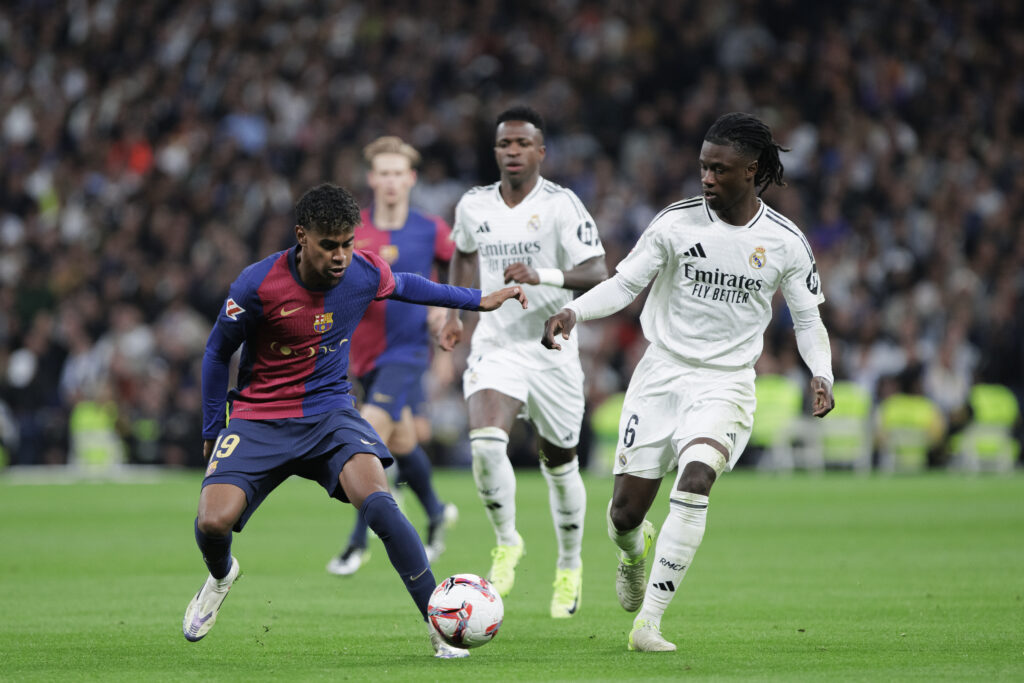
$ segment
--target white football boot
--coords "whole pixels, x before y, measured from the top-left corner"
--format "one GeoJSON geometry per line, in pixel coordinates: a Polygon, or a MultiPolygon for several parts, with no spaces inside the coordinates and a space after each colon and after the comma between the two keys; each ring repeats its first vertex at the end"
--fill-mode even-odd
{"type": "Polygon", "coordinates": [[[222,579],[215,579],[212,575],[208,576],[204,584],[189,604],[184,615],[183,624],[183,633],[186,639],[192,642],[196,642],[204,637],[214,625],[219,611],[232,585],[239,575],[240,570],[238,561],[232,556],[232,564],[228,574],[222,579]]]}
{"type": "Polygon", "coordinates": [[[457,658],[463,658],[471,656],[469,650],[458,648],[448,644],[433,627],[430,623],[426,623],[429,630],[431,644],[434,650],[434,657],[446,659],[457,658]]]}

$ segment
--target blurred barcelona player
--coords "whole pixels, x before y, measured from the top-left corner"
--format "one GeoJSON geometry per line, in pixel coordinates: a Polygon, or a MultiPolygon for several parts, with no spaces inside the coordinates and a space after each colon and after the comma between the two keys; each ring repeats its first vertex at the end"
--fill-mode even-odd
{"type": "MultiPolygon", "coordinates": [[[[296,204],[295,245],[247,267],[235,280],[209,338],[203,361],[203,449],[208,465],[202,485],[194,533],[210,575],[188,605],[183,621],[183,633],[190,642],[202,639],[212,627],[229,589],[239,574],[239,564],[231,552],[232,532],[240,532],[264,499],[289,476],[295,475],[318,482],[332,498],[352,503],[383,542],[391,562],[424,618],[435,582],[420,539],[389,493],[383,468],[393,461],[381,438],[355,409],[348,379],[349,348],[355,328],[371,301],[387,298],[421,304],[491,311],[512,297],[527,305],[521,287],[507,287],[484,297],[479,290],[437,284],[412,273],[395,273],[376,254],[354,250],[354,231],[360,220],[359,206],[345,189],[324,183],[306,192],[296,204]],[[228,367],[232,354],[241,346],[237,386],[228,393],[228,367]],[[230,402],[230,421],[225,425],[225,403],[230,402]]],[[[468,652],[449,647],[429,628],[436,657],[465,657],[468,652]]]]}
{"type": "MultiPolygon", "coordinates": [[[[419,443],[429,436],[429,421],[416,419],[425,402],[421,382],[429,363],[430,335],[428,328],[428,308],[394,300],[373,301],[353,335],[350,368],[364,390],[360,413],[378,432],[397,461],[399,479],[407,483],[423,506],[428,522],[426,549],[431,564],[443,553],[445,528],[458,516],[454,504],[442,504],[432,485],[430,461],[419,443]]],[[[411,272],[428,278],[436,266],[447,264],[454,250],[449,227],[442,218],[424,214],[410,207],[410,194],[416,182],[420,154],[397,136],[382,136],[365,147],[364,156],[369,165],[367,181],[374,194],[372,207],[362,210],[362,222],[355,230],[355,248],[377,254],[396,272],[411,272]]],[[[359,514],[346,546],[327,563],[327,572],[340,575],[352,575],[368,560],[366,519],[359,514]]]]}

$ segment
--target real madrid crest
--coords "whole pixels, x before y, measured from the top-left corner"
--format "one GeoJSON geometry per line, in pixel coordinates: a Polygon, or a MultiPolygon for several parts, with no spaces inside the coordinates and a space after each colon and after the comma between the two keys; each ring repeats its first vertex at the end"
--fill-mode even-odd
{"type": "Polygon", "coordinates": [[[766,253],[764,247],[758,246],[749,258],[749,262],[752,267],[756,269],[761,269],[766,265],[767,259],[766,253]]]}
{"type": "Polygon", "coordinates": [[[537,232],[540,228],[540,219],[538,214],[533,214],[530,218],[526,226],[527,230],[531,232],[537,232]]]}

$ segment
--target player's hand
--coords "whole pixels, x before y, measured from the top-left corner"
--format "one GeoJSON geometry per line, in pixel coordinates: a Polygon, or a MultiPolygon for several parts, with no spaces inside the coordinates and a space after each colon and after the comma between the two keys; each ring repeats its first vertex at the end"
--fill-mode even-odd
{"type": "Polygon", "coordinates": [[[810,385],[814,397],[813,402],[813,415],[820,418],[828,414],[834,407],[835,403],[831,383],[823,377],[816,376],[811,379],[810,385]]]}
{"type": "Polygon", "coordinates": [[[525,284],[536,285],[540,283],[539,276],[534,268],[522,262],[517,262],[506,267],[504,271],[504,283],[515,282],[525,284]]]}
{"type": "Polygon", "coordinates": [[[561,345],[555,341],[555,335],[561,333],[562,338],[568,340],[577,320],[576,315],[571,309],[562,309],[546,321],[544,331],[541,342],[546,348],[557,350],[561,350],[561,345]]]}
{"type": "Polygon", "coordinates": [[[522,288],[514,286],[504,288],[482,296],[479,306],[477,310],[482,311],[492,311],[498,308],[506,301],[513,298],[520,302],[523,309],[528,308],[528,302],[525,294],[522,288]]]}
{"type": "Polygon", "coordinates": [[[428,333],[434,337],[438,337],[442,328],[447,318],[447,310],[441,307],[435,307],[433,306],[428,308],[427,317],[427,323],[428,333]]]}
{"type": "Polygon", "coordinates": [[[205,462],[209,462],[212,454],[215,443],[215,439],[204,439],[203,444],[203,457],[205,462]]]}
{"type": "Polygon", "coordinates": [[[452,351],[457,343],[461,340],[463,331],[463,322],[456,316],[449,316],[437,334],[438,346],[445,351],[452,351]]]}

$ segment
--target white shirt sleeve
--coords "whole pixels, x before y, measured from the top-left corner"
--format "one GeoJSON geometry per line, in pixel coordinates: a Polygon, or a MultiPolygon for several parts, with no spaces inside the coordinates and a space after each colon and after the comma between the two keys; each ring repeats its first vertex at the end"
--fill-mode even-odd
{"type": "Polygon", "coordinates": [[[809,309],[799,310],[791,309],[798,349],[799,353],[811,372],[812,376],[823,377],[832,384],[834,380],[832,370],[832,359],[829,339],[827,331],[820,317],[819,309],[815,306],[809,309]]]}
{"type": "Polygon", "coordinates": [[[618,265],[616,275],[600,283],[575,300],[565,306],[576,314],[578,322],[604,317],[616,312],[630,304],[655,276],[664,263],[664,250],[658,235],[658,231],[652,226],[645,231],[629,254],[618,265]]]}
{"type": "Polygon", "coordinates": [[[464,253],[472,253],[476,252],[478,248],[472,228],[469,224],[469,217],[467,216],[466,199],[465,195],[456,205],[454,225],[452,229],[451,238],[455,243],[457,249],[464,253]]]}
{"type": "Polygon", "coordinates": [[[605,317],[623,309],[635,299],[643,288],[634,290],[621,276],[617,275],[598,284],[577,299],[567,304],[564,308],[571,310],[575,313],[578,322],[605,317]]]}
{"type": "Polygon", "coordinates": [[[566,188],[565,193],[566,197],[560,208],[560,239],[561,247],[567,257],[566,270],[597,256],[603,256],[605,252],[599,236],[595,221],[578,197],[566,188]]]}

